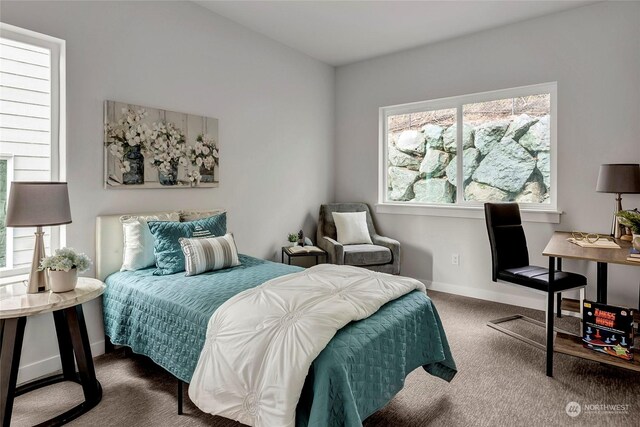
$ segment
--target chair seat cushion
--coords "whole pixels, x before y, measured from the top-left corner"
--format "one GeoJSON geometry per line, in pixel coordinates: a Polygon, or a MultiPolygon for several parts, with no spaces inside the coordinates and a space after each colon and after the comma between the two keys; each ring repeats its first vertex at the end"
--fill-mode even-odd
{"type": "Polygon", "coordinates": [[[549,270],[543,267],[535,266],[528,266],[502,270],[498,272],[498,279],[514,283],[531,288],[547,292],[551,291],[556,292],[577,287],[586,286],[587,282],[586,277],[575,273],[560,271],[556,271],[554,276],[553,289],[549,289],[549,270]]]}
{"type": "Polygon", "coordinates": [[[390,263],[392,260],[392,254],[389,248],[382,246],[370,244],[357,244],[353,245],[344,245],[344,264],[349,265],[359,266],[378,265],[390,263]]]}

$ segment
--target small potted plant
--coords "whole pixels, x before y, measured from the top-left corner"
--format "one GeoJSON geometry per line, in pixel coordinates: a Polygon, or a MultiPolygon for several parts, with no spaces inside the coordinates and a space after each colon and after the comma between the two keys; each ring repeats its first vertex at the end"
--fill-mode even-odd
{"type": "Polygon", "coordinates": [[[290,233],[289,232],[288,237],[289,246],[296,246],[297,244],[298,238],[298,234],[296,233],[290,233]]]}
{"type": "Polygon", "coordinates": [[[91,262],[88,256],[81,253],[77,253],[73,248],[63,248],[55,251],[53,255],[42,259],[40,265],[40,270],[46,271],[48,275],[50,287],[52,292],[60,293],[70,291],[74,289],[77,283],[77,278],[78,272],[83,272],[89,269],[91,262]]]}
{"type": "Polygon", "coordinates": [[[636,209],[632,210],[620,211],[615,215],[617,215],[619,223],[626,227],[630,228],[633,236],[632,242],[635,249],[640,250],[640,212],[636,209]]]}

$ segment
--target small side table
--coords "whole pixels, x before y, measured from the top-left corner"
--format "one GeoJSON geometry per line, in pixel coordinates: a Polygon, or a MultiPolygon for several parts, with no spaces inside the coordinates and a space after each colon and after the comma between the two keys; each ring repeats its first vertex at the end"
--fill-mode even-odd
{"type": "Polygon", "coordinates": [[[102,395],[101,385],[96,378],[88,336],[82,308],[82,304],[100,296],[104,292],[105,286],[103,282],[90,278],[79,278],[76,288],[72,291],[64,293],[47,292],[27,295],[25,283],[17,283],[0,288],[0,327],[2,339],[0,353],[0,404],[2,425],[6,427],[10,426],[14,398],[31,391],[63,381],[71,381],[82,385],[85,401],[60,415],[38,425],[41,426],[56,426],[65,424],[90,410],[100,402],[102,395]],[[54,321],[62,365],[62,373],[44,378],[16,387],[17,377],[26,323],[29,316],[48,312],[52,312],[54,321]],[[77,362],[79,373],[75,368],[77,362]]]}
{"type": "Polygon", "coordinates": [[[282,247],[281,257],[282,259],[282,263],[286,262],[285,261],[285,255],[287,255],[288,264],[291,265],[291,259],[299,257],[315,257],[316,266],[319,262],[319,257],[324,256],[325,261],[326,263],[328,254],[325,250],[320,249],[320,251],[316,251],[307,253],[308,252],[291,253],[290,250],[291,247],[282,247]]]}

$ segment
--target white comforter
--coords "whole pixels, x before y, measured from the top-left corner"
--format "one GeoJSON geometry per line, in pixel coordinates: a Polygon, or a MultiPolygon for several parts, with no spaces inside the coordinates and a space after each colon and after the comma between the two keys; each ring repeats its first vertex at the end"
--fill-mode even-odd
{"type": "Polygon", "coordinates": [[[206,341],[189,387],[189,397],[203,411],[233,419],[252,426],[294,426],[296,406],[308,371],[313,361],[340,328],[352,321],[363,319],[373,314],[384,304],[416,289],[425,290],[423,283],[413,279],[374,272],[356,267],[324,264],[296,273],[273,279],[257,287],[238,294],[219,307],[209,321],[206,341]]]}

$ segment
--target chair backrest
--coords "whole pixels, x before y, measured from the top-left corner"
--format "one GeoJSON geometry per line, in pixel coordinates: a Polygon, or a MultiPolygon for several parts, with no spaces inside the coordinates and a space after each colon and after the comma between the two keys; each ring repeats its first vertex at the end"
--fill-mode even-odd
{"type": "Polygon", "coordinates": [[[497,275],[499,271],[511,268],[523,267],[529,265],[529,258],[525,234],[522,225],[518,203],[485,203],[484,207],[485,211],[485,219],[491,248],[492,262],[492,280],[497,282],[497,275]]]}
{"type": "Polygon", "coordinates": [[[334,203],[330,204],[324,204],[320,206],[319,219],[317,231],[317,240],[320,241],[325,236],[335,240],[337,237],[336,229],[332,214],[334,212],[366,212],[367,224],[370,236],[376,234],[375,228],[369,207],[366,203],[334,203]]]}

